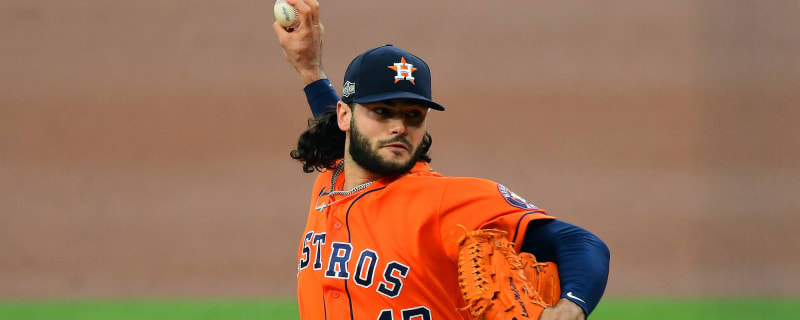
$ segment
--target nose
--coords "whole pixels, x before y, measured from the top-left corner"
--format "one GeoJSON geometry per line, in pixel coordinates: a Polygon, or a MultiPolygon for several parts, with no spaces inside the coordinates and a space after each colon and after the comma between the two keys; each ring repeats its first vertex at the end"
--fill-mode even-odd
{"type": "Polygon", "coordinates": [[[394,117],[389,120],[389,127],[391,131],[392,135],[397,135],[401,136],[406,134],[407,125],[404,119],[398,117],[394,117]]]}

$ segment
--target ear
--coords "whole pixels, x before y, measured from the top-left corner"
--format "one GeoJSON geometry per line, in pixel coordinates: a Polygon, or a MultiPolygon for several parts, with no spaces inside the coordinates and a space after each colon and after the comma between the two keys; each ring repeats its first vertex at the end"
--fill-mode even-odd
{"type": "Polygon", "coordinates": [[[345,103],[340,100],[337,104],[337,120],[340,130],[345,131],[350,131],[350,125],[352,114],[352,109],[345,103]]]}

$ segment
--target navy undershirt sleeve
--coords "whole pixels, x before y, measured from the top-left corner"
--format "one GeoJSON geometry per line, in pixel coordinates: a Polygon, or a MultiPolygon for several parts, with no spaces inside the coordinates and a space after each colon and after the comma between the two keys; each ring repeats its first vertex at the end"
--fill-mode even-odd
{"type": "Polygon", "coordinates": [[[541,262],[553,262],[557,264],[561,287],[561,298],[568,299],[581,307],[587,316],[592,312],[599,302],[604,292],[608,278],[610,254],[608,247],[598,237],[584,229],[558,220],[530,221],[526,232],[521,251],[531,253],[541,262]]]}
{"type": "Polygon", "coordinates": [[[335,106],[339,100],[339,97],[330,83],[328,79],[320,79],[308,85],[304,88],[305,94],[314,118],[317,118],[323,114],[326,107],[335,106]]]}

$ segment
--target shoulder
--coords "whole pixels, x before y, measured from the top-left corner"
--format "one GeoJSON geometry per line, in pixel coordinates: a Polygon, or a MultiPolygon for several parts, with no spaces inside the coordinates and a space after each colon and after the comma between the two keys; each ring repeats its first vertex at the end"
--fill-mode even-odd
{"type": "Polygon", "coordinates": [[[451,178],[443,176],[433,171],[428,172],[419,172],[407,174],[391,182],[388,187],[392,188],[412,190],[425,190],[427,194],[440,193],[444,191],[448,183],[451,178]]]}
{"type": "Polygon", "coordinates": [[[445,176],[434,170],[425,162],[420,161],[413,167],[411,171],[403,175],[391,182],[391,185],[398,187],[404,187],[417,188],[424,187],[427,189],[444,188],[450,178],[445,176]]]}
{"type": "Polygon", "coordinates": [[[472,177],[451,177],[449,183],[451,187],[456,188],[475,188],[481,190],[487,190],[496,189],[498,184],[497,182],[485,179],[472,177]]]}
{"type": "Polygon", "coordinates": [[[330,185],[332,176],[332,170],[328,170],[326,169],[318,173],[314,183],[314,188],[312,189],[316,190],[320,188],[318,187],[325,187],[330,185]]]}
{"type": "Polygon", "coordinates": [[[506,189],[503,185],[491,180],[481,178],[469,177],[450,177],[448,179],[447,186],[448,192],[459,194],[486,195],[497,195],[502,189],[506,189]]]}
{"type": "Polygon", "coordinates": [[[503,203],[522,210],[540,210],[536,206],[504,185],[495,181],[480,178],[468,177],[454,177],[449,179],[450,180],[447,186],[447,198],[460,202],[471,202],[478,201],[482,199],[501,204],[503,203]]]}

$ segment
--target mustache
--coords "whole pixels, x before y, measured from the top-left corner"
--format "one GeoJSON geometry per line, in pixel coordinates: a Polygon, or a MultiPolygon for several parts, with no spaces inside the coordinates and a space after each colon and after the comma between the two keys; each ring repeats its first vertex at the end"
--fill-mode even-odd
{"type": "Polygon", "coordinates": [[[410,140],[409,142],[405,137],[396,137],[394,138],[382,141],[380,143],[381,146],[388,145],[386,144],[399,143],[397,142],[404,144],[410,151],[412,147],[410,140]]]}

